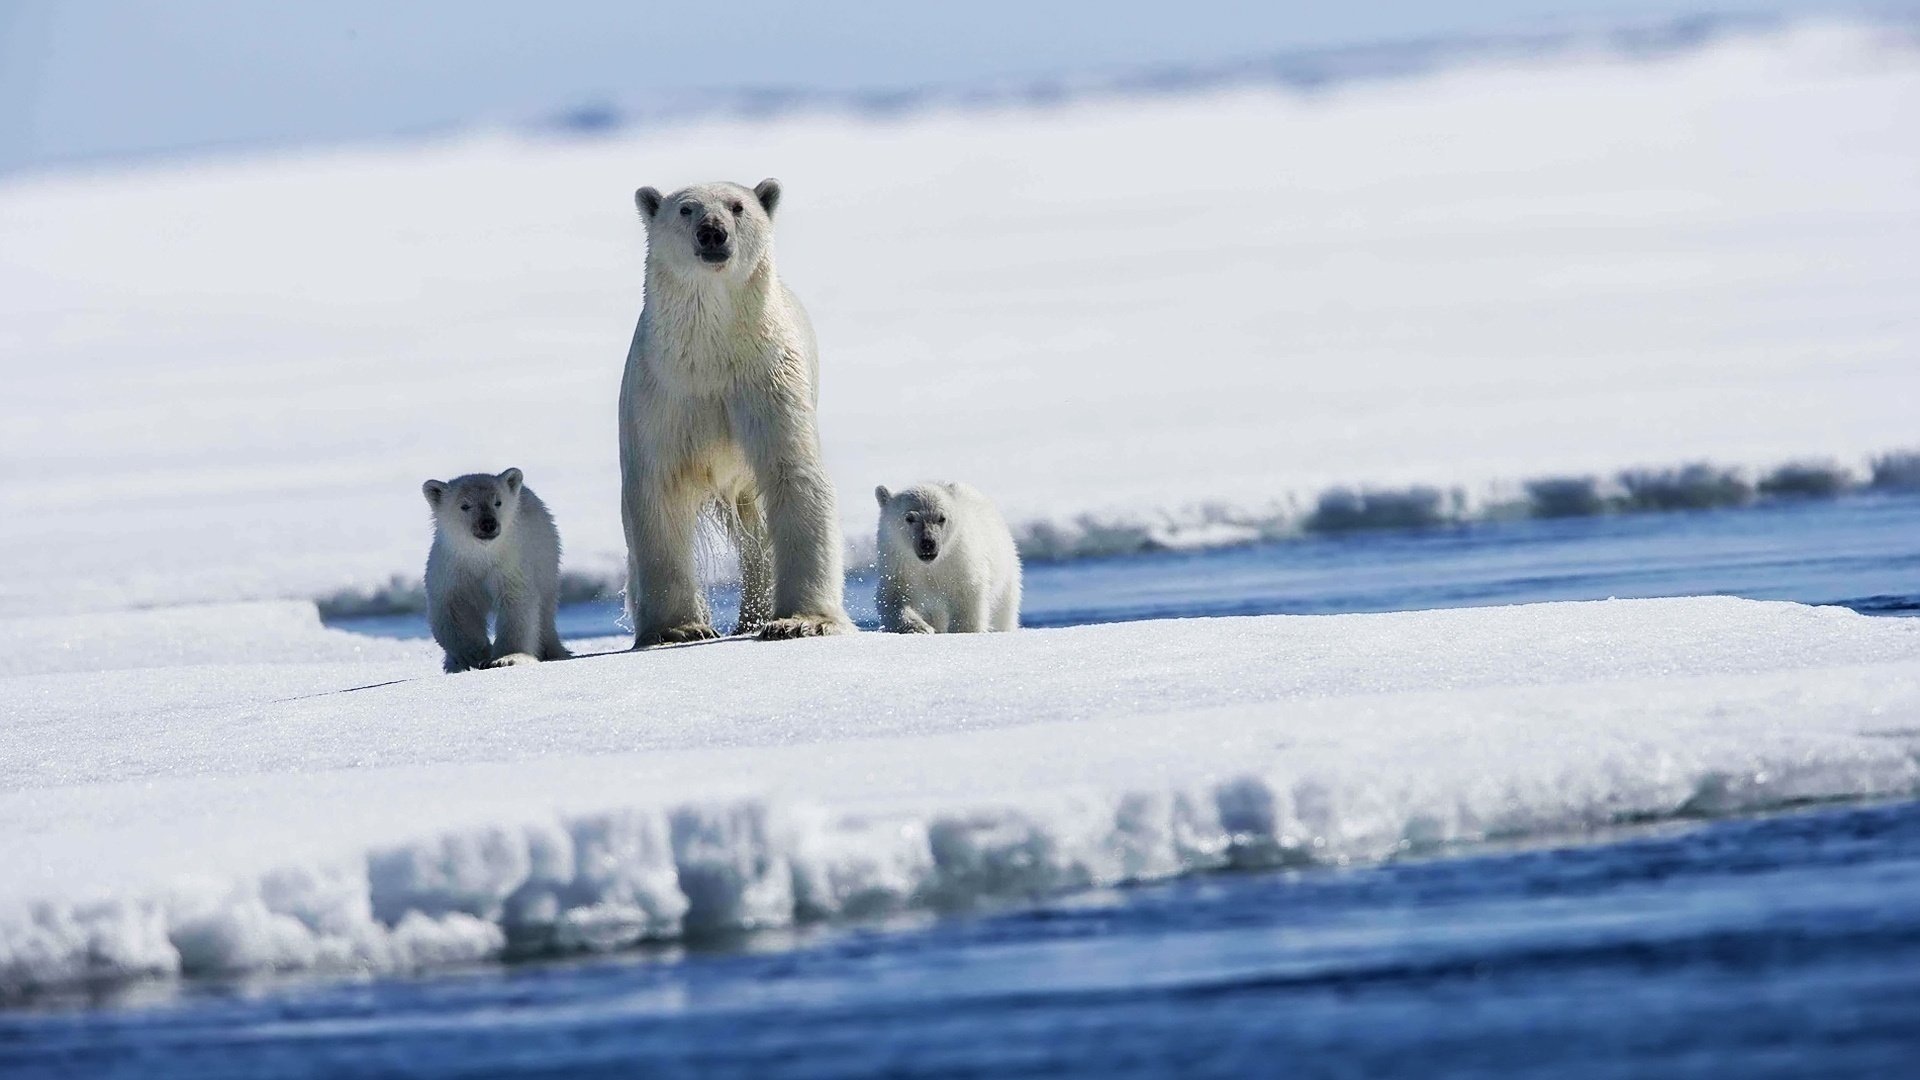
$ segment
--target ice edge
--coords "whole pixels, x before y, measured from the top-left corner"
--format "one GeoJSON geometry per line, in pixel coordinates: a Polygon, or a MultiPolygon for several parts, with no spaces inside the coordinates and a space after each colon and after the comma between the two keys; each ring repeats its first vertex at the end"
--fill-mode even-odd
{"type": "Polygon", "coordinates": [[[1564,792],[1550,785],[1491,784],[1420,803],[1411,789],[1390,796],[1374,785],[1246,774],[1157,790],[1068,794],[1018,805],[868,816],[760,800],[640,808],[448,832],[326,865],[292,866],[223,887],[180,885],[164,895],[79,902],[41,901],[0,917],[0,1000],[150,979],[239,976],[271,972],[395,973],[523,957],[588,953],[744,931],[931,911],[1228,869],[1356,865],[1518,839],[1572,839],[1624,823],[1721,816],[1839,800],[1920,793],[1920,747],[1865,735],[1749,756],[1734,773],[1704,760],[1677,768],[1656,749],[1641,748],[1637,787],[1564,792]]]}

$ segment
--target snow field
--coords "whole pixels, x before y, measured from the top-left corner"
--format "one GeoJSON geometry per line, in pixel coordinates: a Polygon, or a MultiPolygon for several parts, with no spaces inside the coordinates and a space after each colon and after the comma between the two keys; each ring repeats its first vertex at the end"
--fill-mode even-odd
{"type": "Polygon", "coordinates": [[[1471,496],[1534,478],[1693,462],[1764,468],[1813,454],[1859,469],[1871,454],[1913,446],[1910,403],[1920,391],[1918,141],[1920,51],[1879,29],[1813,25],[1727,38],[1657,59],[1593,55],[1490,63],[1306,94],[1261,83],[1194,94],[1083,99],[1047,109],[931,110],[884,120],[813,114],[638,128],[593,141],[501,133],[12,180],[0,187],[0,458],[34,465],[0,474],[0,614],[97,611],[149,604],[322,596],[416,574],[427,544],[422,478],[518,465],[553,508],[573,570],[610,580],[621,562],[612,404],[640,297],[643,239],[630,199],[636,185],[781,176],[780,268],[810,307],[823,345],[822,432],[848,535],[871,534],[871,487],[942,476],[976,483],[1017,522],[1054,521],[1066,550],[1098,548],[1095,532],[1212,523],[1211,534],[1162,529],[1174,545],[1303,515],[1329,487],[1463,489],[1471,496]]]}
{"type": "MultiPolygon", "coordinates": [[[[1388,496],[1419,486],[1516,497],[1524,481],[1699,462],[1768,467],[1812,454],[1858,472],[1871,454],[1914,444],[1920,229],[1920,51],[1870,28],[1811,24],[1648,60],[1601,54],[1495,63],[1308,94],[1267,86],[874,119],[819,114],[635,129],[592,141],[497,133],[8,180],[0,204],[0,492],[0,997],[144,977],[274,971],[390,971],[967,904],[1242,865],[1342,865],[1497,841],[1578,837],[1622,823],[1920,791],[1920,622],[1728,599],[1632,601],[1378,615],[1187,620],[935,640],[882,636],[618,653],[523,669],[440,677],[432,644],[373,640],[323,628],[309,599],[416,577],[429,541],[421,479],[519,465],[554,510],[578,581],[614,578],[622,561],[612,411],[645,257],[633,187],[781,176],[780,266],[809,305],[823,342],[822,434],[849,536],[871,535],[870,488],[941,476],[977,483],[1015,520],[1050,522],[1068,554],[1136,533],[1168,546],[1242,541],[1346,484],[1354,518],[1435,512],[1388,496]]],[[[1579,508],[1641,495],[1576,485],[1547,495],[1579,508]]]]}
{"type": "Polygon", "coordinates": [[[1823,799],[1910,795],[1920,788],[1920,623],[1777,603],[1690,598],[1347,616],[1180,620],[972,637],[860,636],[775,645],[740,641],[456,676],[435,676],[430,646],[364,641],[313,626],[292,634],[284,607],[150,613],[159,640],[281,629],[287,663],[141,668],[140,648],[104,642],[88,654],[104,672],[14,673],[0,682],[14,708],[0,785],[0,988],[12,993],[139,976],[290,970],[401,970],[529,952],[596,950],[731,930],[924,910],[1241,865],[1343,865],[1496,840],[1575,837],[1622,822],[1747,811],[1823,799]],[[380,653],[348,668],[338,658],[367,647],[380,653]]]}

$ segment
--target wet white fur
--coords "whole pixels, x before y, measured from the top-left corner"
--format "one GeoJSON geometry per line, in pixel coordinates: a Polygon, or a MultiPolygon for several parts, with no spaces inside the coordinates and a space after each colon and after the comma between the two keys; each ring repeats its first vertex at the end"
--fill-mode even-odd
{"type": "Polygon", "coordinates": [[[881,504],[877,534],[878,606],[883,628],[891,632],[958,633],[1014,630],[1018,625],[1023,572],[1011,531],[992,501],[970,485],[936,481],[889,493],[881,504]],[[936,560],[924,563],[914,551],[915,534],[904,518],[908,510],[939,513],[946,518],[936,560]]]}
{"type": "Polygon", "coordinates": [[[699,185],[662,197],[648,187],[635,194],[648,234],[644,305],[627,360],[618,403],[623,514],[628,550],[627,602],[639,646],[715,635],[695,570],[695,530],[701,510],[716,503],[739,551],[744,592],[736,632],[758,629],[764,638],[853,631],[843,607],[842,553],[832,485],[821,459],[817,430],[818,364],[814,333],[800,301],[779,281],[773,261],[771,207],[778,204],[778,186],[767,180],[754,191],[729,182],[699,185]],[[705,210],[718,206],[734,217],[735,255],[717,269],[695,254],[694,230],[705,210]],[[697,208],[691,218],[677,212],[682,204],[697,208]]]}
{"type": "Polygon", "coordinates": [[[561,545],[551,514],[535,493],[518,482],[519,470],[509,470],[498,477],[477,474],[450,481],[438,501],[428,492],[436,532],[426,565],[425,580],[432,634],[445,652],[444,669],[450,673],[477,668],[562,659],[569,656],[555,629],[561,545]],[[459,503],[464,484],[478,485],[491,480],[504,505],[497,511],[501,532],[487,542],[475,538],[459,503]],[[495,639],[489,643],[487,620],[492,613],[496,624],[495,639]]]}

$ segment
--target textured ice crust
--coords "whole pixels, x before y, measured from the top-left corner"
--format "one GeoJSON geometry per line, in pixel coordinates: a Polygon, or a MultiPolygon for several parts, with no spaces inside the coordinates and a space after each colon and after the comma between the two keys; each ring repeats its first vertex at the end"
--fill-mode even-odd
{"type": "Polygon", "coordinates": [[[358,639],[287,605],[201,607],[23,621],[12,671],[0,671],[0,867],[0,997],[142,978],[290,971],[407,971],[513,956],[592,952],[753,929],[923,911],[1240,866],[1340,866],[1511,839],[1576,838],[1615,824],[1920,792],[1920,623],[1791,604],[1696,598],[1337,616],[1179,620],[939,639],[872,634],[778,647],[739,643],[440,677],[431,645],[358,639]]]}
{"type": "Polygon", "coordinates": [[[1611,755],[1581,763],[1551,760],[1538,775],[1472,774],[1475,753],[1438,755],[1420,775],[1356,764],[1323,775],[1243,774],[1181,786],[1107,793],[1077,792],[1019,805],[872,816],[752,800],[616,811],[529,824],[449,832],[333,865],[290,867],[223,889],[180,889],[164,897],[70,905],[43,903],[0,921],[0,996],[155,976],[233,975],[266,972],[392,972],[464,964],[502,957],[606,951],[706,934],[929,910],[1234,867],[1349,865],[1488,840],[1566,836],[1627,821],[1742,812],[1826,799],[1910,794],[1920,789],[1919,738],[1901,741],[1783,735],[1765,743],[1722,737],[1680,752],[1620,743],[1611,755]]]}

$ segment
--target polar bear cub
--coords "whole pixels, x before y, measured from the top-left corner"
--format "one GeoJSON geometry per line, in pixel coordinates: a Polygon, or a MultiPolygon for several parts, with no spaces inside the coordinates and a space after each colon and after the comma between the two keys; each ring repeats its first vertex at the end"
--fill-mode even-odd
{"type": "Polygon", "coordinates": [[[560,545],[554,521],[542,501],[523,484],[522,470],[511,468],[497,475],[471,473],[449,481],[427,480],[421,488],[433,512],[435,535],[426,566],[425,580],[432,634],[444,651],[446,672],[568,658],[556,630],[560,545]],[[494,641],[488,639],[489,614],[496,624],[494,641]]]}
{"type": "Polygon", "coordinates": [[[1009,631],[1018,627],[1023,572],[1011,532],[993,503],[977,489],[962,483],[937,482],[918,485],[893,493],[883,486],[874,489],[880,512],[877,539],[879,581],[877,601],[883,628],[891,632],[942,633],[1009,631]]]}

